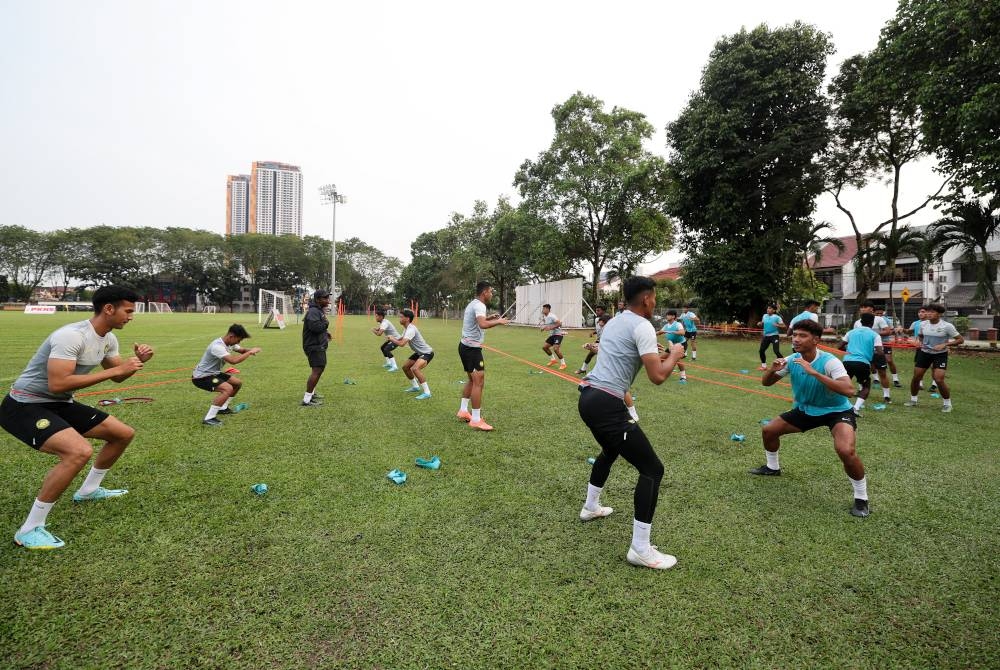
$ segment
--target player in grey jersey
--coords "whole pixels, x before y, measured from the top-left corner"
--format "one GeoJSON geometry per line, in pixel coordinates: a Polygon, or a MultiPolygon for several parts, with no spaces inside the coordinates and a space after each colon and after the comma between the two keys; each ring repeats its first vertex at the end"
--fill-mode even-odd
{"type": "Polygon", "coordinates": [[[486,304],[492,300],[493,290],[489,282],[481,281],[476,284],[476,297],[467,306],[464,312],[462,334],[458,349],[463,368],[469,377],[463,388],[460,409],[456,415],[459,419],[469,422],[470,427],[483,431],[492,431],[492,427],[481,418],[481,406],[485,377],[485,366],[482,349],[486,329],[508,324],[508,320],[499,315],[487,315],[486,304]]]}
{"type": "Polygon", "coordinates": [[[84,482],[72,498],[77,502],[104,500],[129,493],[123,489],[107,489],[101,486],[104,476],[123,453],[134,437],[134,429],[100,410],[75,402],[73,392],[109,380],[121,383],[141,369],[153,355],[152,348],[144,344],[133,345],[134,355],[123,360],[113,330],[122,328],[132,320],[138,295],[130,288],[108,285],[97,290],[93,297],[94,316],[88,320],[67,325],[57,330],[46,339],[16,381],[0,406],[0,427],[34,449],[57,457],[59,461],[46,475],[29,515],[13,538],[17,545],[34,550],[58,549],[66,544],[46,529],[47,516],[57,500],[89,461],[94,451],[88,439],[101,440],[105,442],[84,482]],[[91,372],[98,364],[102,369],[98,372],[91,372]]]}
{"type": "Polygon", "coordinates": [[[945,382],[945,378],[948,361],[948,347],[962,344],[965,340],[958,332],[954,325],[941,319],[945,309],[941,304],[931,304],[924,309],[929,319],[921,323],[918,337],[921,345],[915,356],[914,371],[910,386],[911,400],[904,405],[911,408],[917,406],[920,384],[927,369],[931,369],[933,378],[936,383],[943,401],[942,412],[952,412],[951,392],[950,385],[945,382]]]}
{"type": "Polygon", "coordinates": [[[403,390],[407,392],[421,392],[416,396],[416,400],[425,400],[432,397],[423,369],[433,360],[434,354],[433,349],[426,343],[417,327],[412,323],[415,315],[411,309],[403,309],[400,314],[400,323],[404,330],[402,337],[395,337],[389,336],[389,341],[398,346],[409,345],[413,353],[404,364],[402,369],[405,375],[411,382],[411,387],[403,390]]]}

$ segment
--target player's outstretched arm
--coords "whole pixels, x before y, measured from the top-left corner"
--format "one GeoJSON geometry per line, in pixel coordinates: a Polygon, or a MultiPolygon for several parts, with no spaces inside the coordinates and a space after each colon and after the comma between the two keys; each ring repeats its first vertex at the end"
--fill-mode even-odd
{"type": "Polygon", "coordinates": [[[116,356],[112,358],[105,358],[102,362],[102,370],[81,375],[74,374],[76,367],[76,360],[49,359],[47,367],[49,390],[54,393],[65,393],[92,386],[107,380],[118,382],[123,381],[142,368],[143,364],[139,358],[134,356],[123,361],[120,357],[116,356]]]}

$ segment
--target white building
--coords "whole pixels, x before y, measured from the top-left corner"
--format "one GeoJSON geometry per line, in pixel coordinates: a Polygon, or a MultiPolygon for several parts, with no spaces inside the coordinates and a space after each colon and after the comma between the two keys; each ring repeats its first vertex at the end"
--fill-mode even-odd
{"type": "Polygon", "coordinates": [[[226,219],[226,235],[237,235],[249,232],[250,218],[249,212],[251,175],[228,175],[227,180],[227,197],[226,204],[227,208],[226,219]]]}
{"type": "Polygon", "coordinates": [[[254,161],[251,171],[249,193],[249,221],[248,232],[262,234],[280,235],[293,234],[302,237],[302,175],[299,167],[281,163],[265,161],[254,161]]]}

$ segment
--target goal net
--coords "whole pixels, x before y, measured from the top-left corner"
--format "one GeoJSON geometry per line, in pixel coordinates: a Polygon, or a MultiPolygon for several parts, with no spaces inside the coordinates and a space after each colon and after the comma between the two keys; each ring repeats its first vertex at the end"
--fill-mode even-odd
{"type": "Polygon", "coordinates": [[[258,304],[258,324],[265,328],[276,327],[283,329],[292,316],[292,300],[286,293],[260,289],[258,304]]]}
{"type": "Polygon", "coordinates": [[[217,306],[213,305],[206,305],[203,309],[203,313],[214,314],[218,313],[217,312],[217,306]]]}
{"type": "Polygon", "coordinates": [[[168,303],[164,302],[152,302],[152,301],[148,303],[149,308],[149,312],[154,313],[169,313],[173,311],[168,303]]]}
{"type": "Polygon", "coordinates": [[[138,313],[142,313],[146,312],[146,304],[143,302],[139,302],[135,303],[135,312],[138,313]]]}
{"type": "Polygon", "coordinates": [[[561,321],[564,328],[583,328],[583,281],[581,277],[553,282],[545,282],[523,286],[517,286],[515,291],[516,299],[514,323],[536,326],[542,318],[542,305],[550,303],[552,311],[561,321]]]}

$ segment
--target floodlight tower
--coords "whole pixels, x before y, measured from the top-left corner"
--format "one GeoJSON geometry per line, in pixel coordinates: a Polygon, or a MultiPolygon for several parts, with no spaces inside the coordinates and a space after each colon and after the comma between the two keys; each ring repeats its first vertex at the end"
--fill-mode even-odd
{"type": "Polygon", "coordinates": [[[336,292],[335,276],[336,272],[336,205],[346,203],[346,199],[344,195],[339,193],[335,184],[329,184],[320,187],[319,190],[324,202],[331,204],[333,208],[332,221],[332,249],[331,272],[331,280],[330,291],[335,303],[339,296],[336,292]]]}

